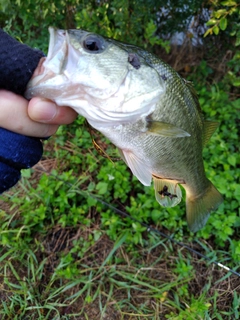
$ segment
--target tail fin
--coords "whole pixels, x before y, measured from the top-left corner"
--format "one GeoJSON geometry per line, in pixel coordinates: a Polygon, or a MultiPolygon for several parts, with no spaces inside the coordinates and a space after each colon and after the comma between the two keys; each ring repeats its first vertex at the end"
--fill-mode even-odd
{"type": "Polygon", "coordinates": [[[206,223],[211,212],[217,209],[218,206],[222,203],[223,199],[222,195],[219,192],[209,180],[209,187],[198,197],[193,198],[187,195],[186,203],[187,211],[187,220],[189,227],[189,228],[192,232],[196,232],[203,227],[206,223]]]}

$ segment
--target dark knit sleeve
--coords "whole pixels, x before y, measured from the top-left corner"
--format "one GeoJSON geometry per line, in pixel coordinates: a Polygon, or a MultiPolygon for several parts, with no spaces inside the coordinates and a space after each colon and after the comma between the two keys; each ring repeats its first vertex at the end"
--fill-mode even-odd
{"type": "MultiPolygon", "coordinates": [[[[20,95],[23,95],[27,85],[33,73],[39,62],[40,58],[44,56],[42,52],[31,48],[17,41],[0,29],[0,89],[8,90],[20,95]]],[[[40,139],[25,136],[0,128],[0,194],[16,184],[20,177],[20,170],[31,167],[39,161],[42,155],[42,144],[40,139]]],[[[1,100],[0,102],[0,113],[1,111],[1,100]]]]}
{"type": "Polygon", "coordinates": [[[33,49],[24,44],[17,41],[0,29],[0,88],[3,89],[9,90],[17,94],[23,95],[27,85],[33,73],[36,68],[41,57],[45,56],[41,51],[33,49]]]}

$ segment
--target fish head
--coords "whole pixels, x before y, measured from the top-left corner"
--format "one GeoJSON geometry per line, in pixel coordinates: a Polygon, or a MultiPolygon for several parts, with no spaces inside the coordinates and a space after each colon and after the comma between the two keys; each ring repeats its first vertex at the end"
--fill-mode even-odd
{"type": "Polygon", "coordinates": [[[27,99],[38,96],[55,101],[59,106],[63,105],[72,107],[81,115],[85,117],[93,126],[100,125],[116,125],[135,121],[140,117],[146,116],[153,112],[156,104],[165,89],[164,81],[154,69],[146,63],[144,59],[133,52],[132,46],[125,46],[117,41],[106,38],[99,35],[82,30],[60,30],[49,27],[50,39],[48,54],[43,64],[41,73],[33,77],[29,83],[25,95],[27,99]]]}

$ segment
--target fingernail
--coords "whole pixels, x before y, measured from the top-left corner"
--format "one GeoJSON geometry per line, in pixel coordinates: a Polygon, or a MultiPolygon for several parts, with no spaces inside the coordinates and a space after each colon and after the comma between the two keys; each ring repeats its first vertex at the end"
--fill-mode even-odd
{"type": "Polygon", "coordinates": [[[34,105],[34,109],[32,111],[32,119],[33,117],[35,121],[44,122],[48,122],[50,121],[56,116],[57,112],[57,107],[54,103],[47,101],[41,100],[34,105]]]}

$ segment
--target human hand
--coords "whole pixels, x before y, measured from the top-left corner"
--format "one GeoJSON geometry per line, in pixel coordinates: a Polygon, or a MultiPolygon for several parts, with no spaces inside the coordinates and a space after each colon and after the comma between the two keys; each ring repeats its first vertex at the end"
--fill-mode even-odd
{"type": "Polygon", "coordinates": [[[77,116],[74,110],[67,107],[59,107],[54,103],[50,101],[38,98],[34,98],[29,101],[22,96],[30,79],[30,77],[41,71],[41,65],[44,60],[42,52],[31,48],[17,41],[0,29],[0,56],[1,60],[0,67],[0,131],[0,193],[4,192],[17,183],[21,176],[21,170],[32,167],[41,159],[43,148],[40,138],[47,137],[55,133],[59,125],[71,123],[77,116]]]}
{"type": "Polygon", "coordinates": [[[55,133],[61,124],[68,124],[74,121],[77,116],[76,112],[72,109],[68,107],[60,107],[51,101],[36,97],[33,98],[29,101],[21,96],[5,90],[0,90],[0,127],[23,135],[35,137],[41,137],[41,138],[50,136],[55,133]]]}

